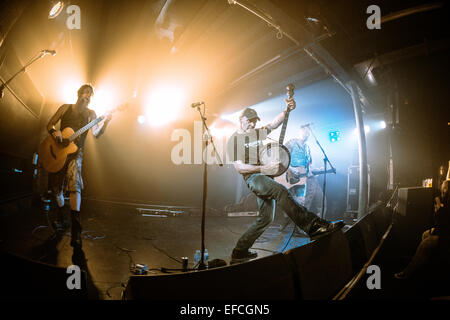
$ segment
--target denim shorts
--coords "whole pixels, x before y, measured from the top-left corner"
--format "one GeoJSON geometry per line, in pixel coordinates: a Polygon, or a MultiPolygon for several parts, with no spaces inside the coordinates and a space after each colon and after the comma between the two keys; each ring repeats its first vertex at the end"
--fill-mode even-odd
{"type": "Polygon", "coordinates": [[[58,173],[49,173],[49,181],[50,187],[54,194],[58,194],[62,191],[67,192],[76,192],[80,193],[84,187],[82,176],[82,163],[83,151],[81,150],[74,155],[70,155],[67,160],[65,166],[58,173]]]}

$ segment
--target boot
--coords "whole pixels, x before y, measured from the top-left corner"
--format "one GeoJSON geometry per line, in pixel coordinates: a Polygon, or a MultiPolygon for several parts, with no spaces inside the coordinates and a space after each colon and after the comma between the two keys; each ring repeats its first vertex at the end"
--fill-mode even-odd
{"type": "Polygon", "coordinates": [[[243,251],[239,251],[235,249],[234,249],[232,253],[230,264],[233,264],[247,261],[251,259],[253,259],[257,257],[257,253],[254,251],[247,250],[243,251]]]}
{"type": "Polygon", "coordinates": [[[340,229],[345,225],[342,220],[336,221],[331,223],[327,221],[320,218],[318,218],[313,222],[308,234],[311,240],[316,240],[321,238],[331,233],[340,229]]]}
{"type": "Polygon", "coordinates": [[[82,227],[81,229],[80,217],[80,213],[77,211],[71,210],[71,219],[72,223],[71,232],[71,246],[74,247],[81,248],[82,244],[81,235],[82,227]]]}
{"type": "Polygon", "coordinates": [[[56,231],[59,233],[63,233],[67,227],[64,221],[64,214],[63,216],[64,211],[64,207],[61,207],[57,206],[56,211],[56,222],[55,220],[56,231]]]}

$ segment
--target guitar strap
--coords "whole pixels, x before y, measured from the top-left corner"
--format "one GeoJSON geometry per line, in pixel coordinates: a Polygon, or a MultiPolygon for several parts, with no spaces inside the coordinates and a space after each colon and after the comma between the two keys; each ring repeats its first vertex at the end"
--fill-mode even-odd
{"type": "Polygon", "coordinates": [[[256,136],[257,140],[256,143],[257,148],[256,152],[257,156],[257,163],[260,164],[260,159],[259,152],[260,154],[259,141],[259,129],[254,130],[256,131],[256,136]]]}

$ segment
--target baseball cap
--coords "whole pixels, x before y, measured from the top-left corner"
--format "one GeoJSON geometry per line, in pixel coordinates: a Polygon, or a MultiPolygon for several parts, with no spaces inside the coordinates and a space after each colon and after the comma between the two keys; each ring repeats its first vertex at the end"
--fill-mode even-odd
{"type": "Polygon", "coordinates": [[[246,108],[241,112],[240,117],[241,118],[245,116],[246,118],[250,120],[256,118],[258,119],[256,120],[260,120],[260,119],[257,114],[257,113],[254,109],[250,108],[246,108]]]}

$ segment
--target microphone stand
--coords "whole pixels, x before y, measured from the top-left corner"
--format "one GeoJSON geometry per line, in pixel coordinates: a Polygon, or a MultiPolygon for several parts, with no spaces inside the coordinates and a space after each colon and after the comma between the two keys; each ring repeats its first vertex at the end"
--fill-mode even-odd
{"type": "MultiPolygon", "coordinates": [[[[203,270],[207,268],[204,262],[204,257],[205,245],[204,241],[205,231],[205,215],[207,192],[207,159],[203,159],[204,163],[203,172],[203,184],[202,207],[202,211],[201,234],[201,258],[198,269],[203,270]]],[[[210,142],[213,147],[216,158],[218,160],[219,166],[223,166],[222,160],[217,152],[212,136],[206,122],[205,113],[205,109],[202,115],[200,106],[196,106],[203,124],[202,131],[202,135],[205,145],[205,151],[206,151],[210,142]]]]}
{"type": "Polygon", "coordinates": [[[4,92],[3,92],[6,87],[15,77],[21,73],[26,71],[27,70],[25,69],[38,60],[42,58],[47,54],[49,53],[44,50],[42,50],[39,55],[35,58],[32,59],[22,68],[9,79],[5,82],[2,81],[2,83],[0,86],[0,99],[3,98],[4,94],[4,92]]]}
{"type": "Polygon", "coordinates": [[[321,218],[324,219],[325,198],[326,190],[326,183],[327,167],[327,163],[329,163],[333,173],[335,174],[336,173],[336,169],[334,168],[325,152],[314,133],[311,128],[312,127],[308,126],[309,130],[314,138],[317,144],[321,150],[324,156],[324,177],[323,188],[322,207],[321,218]]]}

